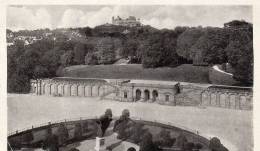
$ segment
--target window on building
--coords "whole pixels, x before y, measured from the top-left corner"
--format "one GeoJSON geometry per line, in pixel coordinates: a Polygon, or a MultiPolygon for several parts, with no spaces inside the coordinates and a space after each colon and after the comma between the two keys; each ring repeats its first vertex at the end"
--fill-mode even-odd
{"type": "Polygon", "coordinates": [[[165,95],[165,101],[168,102],[169,100],[169,95],[165,95]]]}
{"type": "Polygon", "coordinates": [[[127,92],[124,92],[124,98],[127,98],[127,92]]]}

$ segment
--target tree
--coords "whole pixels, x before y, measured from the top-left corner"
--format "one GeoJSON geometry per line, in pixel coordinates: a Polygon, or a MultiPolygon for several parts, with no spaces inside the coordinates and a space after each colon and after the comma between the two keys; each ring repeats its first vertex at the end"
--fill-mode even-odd
{"type": "Polygon", "coordinates": [[[39,78],[48,77],[49,73],[49,70],[45,67],[41,65],[36,65],[33,72],[34,73],[34,77],[37,78],[39,78]]]}
{"type": "Polygon", "coordinates": [[[73,64],[73,60],[74,54],[72,51],[68,51],[66,52],[62,55],[60,59],[61,65],[65,67],[69,66],[73,64]]]}
{"type": "Polygon", "coordinates": [[[60,56],[62,52],[55,51],[55,49],[52,49],[48,51],[44,53],[45,54],[41,57],[40,61],[43,66],[48,69],[48,74],[44,76],[47,77],[52,77],[56,76],[56,72],[59,66],[61,65],[60,60],[61,59],[60,56]]]}
{"type": "Polygon", "coordinates": [[[114,42],[112,38],[103,38],[102,40],[101,38],[99,42],[98,40],[97,48],[98,52],[97,53],[98,59],[98,63],[101,64],[111,64],[115,62],[116,56],[115,50],[116,50],[114,42]]]}
{"type": "Polygon", "coordinates": [[[213,151],[228,151],[228,149],[227,149],[222,145],[220,141],[217,137],[214,137],[210,140],[209,145],[209,149],[211,149],[213,151]]]}
{"type": "Polygon", "coordinates": [[[191,48],[203,34],[203,29],[201,28],[190,28],[186,30],[178,37],[177,42],[177,51],[178,55],[183,57],[189,60],[192,60],[191,54],[190,50],[191,48]]]}
{"type": "Polygon", "coordinates": [[[252,85],[253,81],[253,42],[252,31],[250,30],[251,26],[247,28],[238,28],[240,29],[234,28],[229,28],[229,43],[225,50],[227,54],[228,58],[228,62],[230,63],[234,70],[233,74],[235,79],[241,82],[242,84],[247,85],[252,85]]]}
{"type": "Polygon", "coordinates": [[[194,64],[204,64],[204,62],[207,62],[209,64],[219,64],[227,62],[227,58],[224,50],[226,47],[228,43],[228,35],[223,29],[219,28],[206,28],[204,33],[196,42],[190,49],[190,58],[192,58],[194,64]]]}
{"type": "Polygon", "coordinates": [[[175,139],[170,136],[170,132],[164,129],[163,128],[159,134],[158,134],[156,138],[158,139],[157,144],[160,146],[166,147],[170,147],[175,143],[175,139]]]}
{"type": "Polygon", "coordinates": [[[74,138],[77,140],[80,140],[82,137],[82,128],[81,123],[76,123],[75,126],[74,134],[74,138]]]}
{"type": "Polygon", "coordinates": [[[146,132],[142,137],[141,139],[142,141],[140,143],[140,151],[158,151],[159,149],[157,145],[153,143],[153,137],[151,133],[150,132],[146,132]]]}
{"type": "Polygon", "coordinates": [[[64,144],[67,140],[69,136],[67,128],[64,124],[60,124],[58,128],[58,136],[59,144],[64,144]]]}
{"type": "Polygon", "coordinates": [[[131,135],[130,138],[134,143],[139,144],[137,143],[141,142],[141,137],[147,130],[143,128],[144,126],[143,124],[137,123],[132,127],[131,131],[131,135]]]}
{"type": "Polygon", "coordinates": [[[183,149],[188,141],[187,140],[186,136],[182,133],[176,138],[176,146],[177,146],[183,149]]]}
{"type": "Polygon", "coordinates": [[[77,43],[74,48],[74,60],[75,64],[84,64],[85,60],[85,57],[88,52],[92,52],[93,50],[93,46],[89,44],[77,43]]]}
{"type": "Polygon", "coordinates": [[[84,63],[84,59],[86,58],[84,58],[87,52],[86,51],[84,44],[80,43],[77,43],[74,48],[74,59],[73,57],[75,64],[82,64],[84,63]]]}
{"type": "Polygon", "coordinates": [[[125,57],[130,57],[128,56],[132,57],[136,56],[138,45],[138,41],[137,43],[136,39],[126,39],[125,43],[124,44],[124,48],[122,50],[121,55],[125,57]]]}
{"type": "Polygon", "coordinates": [[[144,50],[142,61],[143,66],[149,68],[149,67],[153,68],[163,66],[173,66],[171,67],[178,65],[178,56],[176,52],[176,34],[173,32],[170,31],[166,31],[161,33],[156,33],[149,39],[149,43],[147,49],[144,50]]]}
{"type": "Polygon", "coordinates": [[[85,59],[85,64],[88,65],[97,65],[98,63],[98,58],[96,54],[92,52],[90,52],[86,54],[85,59]]]}

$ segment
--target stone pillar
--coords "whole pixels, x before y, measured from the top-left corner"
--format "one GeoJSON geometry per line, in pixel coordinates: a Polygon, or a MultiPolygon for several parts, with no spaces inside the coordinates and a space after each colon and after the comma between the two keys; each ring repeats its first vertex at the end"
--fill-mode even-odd
{"type": "Polygon", "coordinates": [[[55,95],[58,95],[58,84],[55,84],[54,87],[55,90],[54,91],[55,95]]]}
{"type": "Polygon", "coordinates": [[[65,92],[64,88],[65,90],[65,85],[64,84],[61,86],[62,90],[62,94],[64,97],[65,92]]]}
{"type": "Polygon", "coordinates": [[[41,94],[44,95],[45,93],[45,84],[43,82],[41,85],[41,94]]]}
{"type": "Polygon", "coordinates": [[[242,97],[244,96],[240,95],[239,95],[238,108],[239,109],[241,110],[242,109],[242,105],[240,104],[242,104],[241,100],[242,102],[242,97]]]}
{"type": "Polygon", "coordinates": [[[212,98],[211,97],[211,92],[208,93],[209,97],[209,105],[210,107],[212,103],[211,102],[212,98]]]}
{"type": "Polygon", "coordinates": [[[220,92],[217,92],[216,95],[216,106],[220,107],[220,92]]]}
{"type": "Polygon", "coordinates": [[[41,80],[39,80],[41,79],[37,80],[37,95],[41,95],[41,80]]]}
{"type": "Polygon", "coordinates": [[[247,96],[246,99],[247,109],[250,109],[248,110],[252,109],[253,105],[253,99],[252,98],[254,97],[250,96],[247,96]]]}
{"type": "Polygon", "coordinates": [[[240,102],[239,104],[240,100],[240,96],[241,95],[237,94],[235,96],[235,109],[239,109],[239,106],[240,102]]]}
{"type": "Polygon", "coordinates": [[[145,93],[144,90],[141,90],[141,97],[140,101],[144,101],[145,97],[145,93]]]}
{"type": "Polygon", "coordinates": [[[36,80],[36,95],[38,95],[38,80],[36,80]]]}

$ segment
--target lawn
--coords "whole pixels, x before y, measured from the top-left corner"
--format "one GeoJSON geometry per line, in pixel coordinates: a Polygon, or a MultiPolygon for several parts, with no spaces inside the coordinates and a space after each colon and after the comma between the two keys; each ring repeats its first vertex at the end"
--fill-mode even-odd
{"type": "Polygon", "coordinates": [[[153,68],[143,68],[142,65],[136,64],[131,64],[127,65],[94,65],[96,66],[82,65],[72,66],[65,68],[63,76],[69,77],[100,78],[112,79],[116,78],[123,79],[135,79],[158,80],[169,80],[186,82],[199,83],[209,83],[208,75],[209,71],[209,67],[194,66],[190,64],[184,64],[174,68],[167,67],[153,68]]]}
{"type": "Polygon", "coordinates": [[[249,151],[253,150],[252,111],[246,111],[209,107],[204,109],[196,107],[167,106],[150,103],[145,103],[139,102],[135,103],[100,100],[97,98],[64,97],[30,96],[32,95],[16,95],[10,94],[7,99],[8,109],[8,130],[9,132],[21,129],[25,127],[31,127],[32,125],[44,123],[51,121],[74,118],[93,116],[101,116],[107,108],[111,108],[114,116],[119,116],[123,109],[129,109],[131,116],[139,117],[145,120],[154,121],[170,122],[179,127],[199,131],[199,134],[206,137],[218,137],[224,145],[231,151],[249,151]]]}

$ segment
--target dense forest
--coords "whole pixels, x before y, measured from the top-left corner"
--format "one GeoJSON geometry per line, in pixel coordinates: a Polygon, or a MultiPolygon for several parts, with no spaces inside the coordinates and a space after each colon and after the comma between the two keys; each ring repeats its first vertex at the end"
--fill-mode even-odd
{"type": "Polygon", "coordinates": [[[166,66],[171,67],[175,67],[182,64],[205,65],[223,64],[228,63],[232,66],[233,70],[234,78],[239,81],[244,85],[253,85],[253,24],[235,20],[224,24],[224,28],[212,27],[177,27],[173,30],[167,29],[158,30],[150,26],[132,27],[126,27],[111,25],[103,25],[92,28],[87,27],[81,28],[56,29],[52,30],[46,29],[30,31],[26,30],[15,32],[7,29],[7,35],[12,34],[11,38],[7,36],[7,41],[13,44],[7,47],[8,64],[8,92],[14,92],[25,93],[29,91],[29,79],[49,78],[61,75],[64,68],[68,66],[85,64],[89,65],[108,64],[112,64],[122,58],[130,59],[130,63],[135,63],[142,64],[144,68],[154,68],[166,66]],[[32,35],[41,39],[26,45],[26,41],[12,38],[25,35],[28,39],[32,35]]]}

